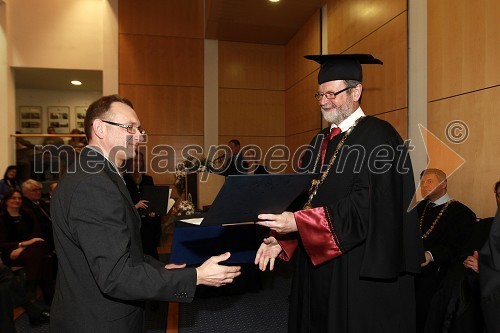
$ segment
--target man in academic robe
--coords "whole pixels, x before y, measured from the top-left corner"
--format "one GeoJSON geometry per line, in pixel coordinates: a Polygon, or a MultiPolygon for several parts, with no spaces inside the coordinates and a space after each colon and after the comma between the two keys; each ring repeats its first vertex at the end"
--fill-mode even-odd
{"type": "Polygon", "coordinates": [[[141,219],[132,201],[118,168],[128,159],[134,157],[139,143],[145,134],[130,101],[116,95],[102,97],[89,106],[84,123],[89,145],[82,149],[73,172],[66,173],[55,190],[51,203],[55,244],[59,260],[56,290],[51,309],[50,329],[54,332],[93,332],[144,332],[144,300],[157,300],[181,302],[191,302],[198,284],[220,286],[232,282],[240,273],[240,267],[218,265],[229,258],[230,252],[212,257],[196,268],[184,268],[185,265],[166,265],[143,253],[140,231],[141,219]]]}
{"type": "Polygon", "coordinates": [[[447,191],[447,176],[442,170],[433,168],[422,171],[420,186],[423,199],[417,206],[419,218],[419,225],[422,236],[426,260],[422,265],[422,274],[416,278],[417,332],[429,332],[440,331],[439,328],[433,329],[433,327],[438,327],[443,323],[446,310],[446,305],[438,307],[432,306],[433,310],[429,310],[436,292],[442,288],[442,283],[447,275],[449,267],[453,264],[461,265],[465,258],[473,253],[474,249],[469,247],[469,239],[473,233],[476,216],[467,206],[451,198],[447,191]]]}
{"type": "Polygon", "coordinates": [[[374,117],[367,117],[359,105],[363,88],[361,63],[382,64],[370,55],[324,55],[305,57],[321,64],[318,79],[319,88],[315,96],[319,102],[323,116],[332,126],[321,131],[312,141],[310,151],[303,157],[301,166],[304,170],[317,172],[321,174],[311,186],[310,196],[302,210],[277,214],[261,214],[257,223],[271,229],[271,236],[265,239],[257,253],[255,262],[264,271],[268,263],[272,270],[276,256],[288,261],[295,253],[297,264],[291,290],[288,332],[415,332],[414,274],[419,273],[423,252],[416,211],[407,211],[414,193],[413,173],[407,150],[399,134],[389,123],[374,117]]]}

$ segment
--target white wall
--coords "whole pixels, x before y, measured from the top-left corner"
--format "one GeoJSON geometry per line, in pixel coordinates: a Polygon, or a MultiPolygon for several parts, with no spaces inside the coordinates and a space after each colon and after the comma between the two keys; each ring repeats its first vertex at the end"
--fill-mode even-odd
{"type": "MultiPolygon", "coordinates": [[[[16,114],[17,106],[26,104],[42,106],[45,115],[47,105],[83,106],[98,98],[100,94],[76,97],[64,92],[16,91],[11,67],[67,69],[103,70],[103,95],[118,93],[118,0],[0,0],[0,148],[0,172],[4,171],[6,166],[15,162],[15,141],[11,136],[15,132],[17,125],[16,114]],[[21,95],[16,97],[17,92],[21,95]]],[[[44,130],[48,123],[44,122],[44,130]]]]}
{"type": "Polygon", "coordinates": [[[8,0],[10,20],[9,25],[9,40],[11,44],[11,58],[10,65],[14,67],[46,68],[85,69],[103,69],[103,0],[8,0]]]}

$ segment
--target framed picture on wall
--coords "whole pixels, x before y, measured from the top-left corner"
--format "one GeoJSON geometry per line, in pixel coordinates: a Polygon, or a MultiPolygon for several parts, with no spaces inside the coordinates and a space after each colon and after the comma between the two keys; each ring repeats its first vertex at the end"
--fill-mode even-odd
{"type": "Polygon", "coordinates": [[[74,109],[74,116],[73,118],[75,123],[74,124],[74,128],[75,128],[79,129],[82,133],[84,130],[84,121],[88,107],[86,106],[75,106],[74,109]]]}
{"type": "Polygon", "coordinates": [[[70,109],[68,106],[47,106],[47,115],[48,127],[53,127],[56,133],[70,133],[69,123],[70,117],[69,113],[70,109]]]}
{"type": "Polygon", "coordinates": [[[42,121],[41,117],[42,113],[42,106],[19,106],[19,111],[18,116],[20,127],[21,133],[25,134],[36,133],[34,134],[42,133],[42,121]]]}

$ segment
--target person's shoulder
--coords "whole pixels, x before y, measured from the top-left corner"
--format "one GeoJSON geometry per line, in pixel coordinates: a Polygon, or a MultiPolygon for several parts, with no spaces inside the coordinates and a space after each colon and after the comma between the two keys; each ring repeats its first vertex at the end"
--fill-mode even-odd
{"type": "Polygon", "coordinates": [[[383,135],[388,135],[393,136],[398,134],[395,128],[388,122],[384,120],[378,118],[374,116],[367,116],[361,121],[366,125],[362,126],[364,127],[371,131],[374,131],[374,134],[383,135]]]}
{"type": "Polygon", "coordinates": [[[454,200],[452,204],[453,208],[453,209],[456,213],[458,215],[471,218],[472,219],[476,220],[476,215],[471,208],[470,208],[461,202],[457,200],[454,200]]]}
{"type": "Polygon", "coordinates": [[[360,121],[353,131],[353,138],[361,144],[368,146],[375,146],[386,145],[397,146],[403,144],[402,138],[391,124],[384,120],[379,119],[373,116],[367,116],[360,121]]]}

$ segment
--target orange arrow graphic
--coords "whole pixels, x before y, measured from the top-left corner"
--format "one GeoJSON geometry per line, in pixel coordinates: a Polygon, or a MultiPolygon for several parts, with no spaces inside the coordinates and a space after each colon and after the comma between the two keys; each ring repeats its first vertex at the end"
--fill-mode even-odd
{"type": "MultiPolygon", "coordinates": [[[[425,147],[428,158],[428,163],[425,169],[434,168],[439,169],[446,173],[448,178],[455,172],[465,163],[465,159],[463,158],[446,144],[421,124],[418,124],[419,128],[425,147]]],[[[420,193],[420,183],[419,183],[409,208],[408,211],[412,210],[418,203],[421,198],[420,193]]]]}

